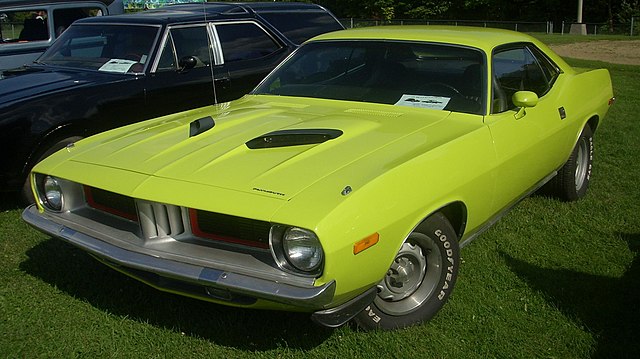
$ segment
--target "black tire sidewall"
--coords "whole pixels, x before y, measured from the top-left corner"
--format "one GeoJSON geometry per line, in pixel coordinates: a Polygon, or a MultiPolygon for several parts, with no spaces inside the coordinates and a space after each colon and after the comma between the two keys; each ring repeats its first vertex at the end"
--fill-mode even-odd
{"type": "Polygon", "coordinates": [[[589,186],[592,171],[593,153],[594,151],[592,131],[587,124],[582,131],[567,163],[562,167],[558,176],[558,182],[556,195],[562,199],[568,201],[575,201],[585,196],[589,186]],[[576,188],[575,184],[576,182],[576,169],[578,165],[577,160],[579,148],[585,140],[587,143],[587,167],[584,179],[581,188],[576,188]]]}
{"type": "Polygon", "coordinates": [[[414,230],[431,238],[441,251],[443,271],[435,291],[424,302],[419,308],[405,315],[397,316],[387,314],[373,302],[355,317],[356,322],[362,329],[382,329],[387,330],[401,328],[420,323],[431,319],[445,304],[452,292],[457,278],[460,262],[460,252],[455,232],[446,217],[440,213],[436,213],[424,221],[414,230]]]}

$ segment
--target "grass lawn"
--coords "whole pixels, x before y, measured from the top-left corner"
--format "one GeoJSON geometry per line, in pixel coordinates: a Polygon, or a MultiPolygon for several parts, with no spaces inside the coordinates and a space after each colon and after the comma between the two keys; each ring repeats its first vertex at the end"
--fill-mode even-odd
{"type": "Polygon", "coordinates": [[[200,358],[374,358],[587,358],[591,357],[640,358],[640,316],[637,302],[640,297],[640,266],[637,259],[640,248],[640,132],[637,119],[640,112],[640,66],[628,66],[570,60],[573,65],[585,68],[609,67],[618,101],[595,135],[595,158],[592,186],[586,198],[576,203],[565,203],[539,196],[529,197],[476,241],[462,250],[463,263],[455,291],[449,302],[433,320],[423,325],[393,332],[363,332],[349,325],[331,331],[312,324],[305,314],[244,310],[225,307],[160,292],[107,268],[75,248],[37,232],[21,221],[19,209],[5,199],[0,213],[0,358],[67,357],[94,358],[200,358]]]}

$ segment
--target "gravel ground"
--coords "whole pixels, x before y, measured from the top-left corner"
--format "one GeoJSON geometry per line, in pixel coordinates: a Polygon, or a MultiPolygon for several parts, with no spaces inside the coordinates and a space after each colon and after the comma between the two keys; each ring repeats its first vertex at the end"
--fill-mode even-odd
{"type": "Polygon", "coordinates": [[[595,60],[619,64],[640,65],[640,40],[626,41],[616,41],[600,40],[602,41],[584,42],[570,44],[554,45],[549,46],[560,56],[580,59],[595,60]]]}

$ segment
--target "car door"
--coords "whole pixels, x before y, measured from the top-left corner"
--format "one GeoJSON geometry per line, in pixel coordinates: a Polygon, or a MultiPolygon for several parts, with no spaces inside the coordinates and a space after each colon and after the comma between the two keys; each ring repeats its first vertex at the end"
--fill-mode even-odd
{"type": "Polygon", "coordinates": [[[208,28],[204,22],[199,24],[173,26],[169,28],[165,35],[159,51],[158,57],[147,80],[147,108],[150,113],[149,117],[153,117],[209,105],[215,104],[217,87],[214,89],[213,78],[222,79],[228,78],[226,71],[216,64],[212,47],[212,43],[208,28]]]}
{"type": "Polygon", "coordinates": [[[219,102],[232,100],[240,97],[249,92],[278,64],[291,52],[291,48],[278,40],[263,27],[254,21],[239,21],[231,23],[217,23],[212,27],[219,43],[219,56],[222,60],[222,66],[228,75],[228,85],[217,93],[219,102]]]}
{"type": "Polygon", "coordinates": [[[485,118],[492,135],[498,163],[496,182],[496,194],[494,198],[494,208],[498,210],[508,205],[515,199],[525,194],[557,169],[570,139],[568,131],[564,131],[562,104],[560,100],[561,89],[554,85],[557,79],[561,75],[559,69],[537,49],[529,44],[517,44],[495,50],[492,57],[492,94],[491,113],[485,118]],[[535,92],[538,96],[540,101],[533,107],[526,108],[524,113],[519,113],[512,101],[513,94],[523,90],[535,92]]]}

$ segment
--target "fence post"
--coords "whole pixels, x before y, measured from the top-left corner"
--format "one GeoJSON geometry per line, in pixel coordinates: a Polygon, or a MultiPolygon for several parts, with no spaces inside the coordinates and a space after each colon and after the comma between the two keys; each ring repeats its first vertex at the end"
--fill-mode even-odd
{"type": "Polygon", "coordinates": [[[564,31],[565,23],[563,20],[561,26],[562,26],[561,31],[561,35],[564,35],[564,31]]]}
{"type": "Polygon", "coordinates": [[[633,36],[634,24],[634,22],[635,16],[632,16],[631,21],[630,37],[631,36],[633,36]]]}

